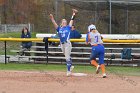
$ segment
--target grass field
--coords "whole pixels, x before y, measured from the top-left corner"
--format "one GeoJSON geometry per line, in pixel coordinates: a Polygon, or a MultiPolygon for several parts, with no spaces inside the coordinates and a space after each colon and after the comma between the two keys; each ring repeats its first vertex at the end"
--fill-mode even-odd
{"type": "MultiPolygon", "coordinates": [[[[47,64],[49,65],[41,64],[20,64],[10,63],[8,64],[0,64],[0,70],[10,70],[25,71],[60,71],[65,72],[66,70],[66,66],[64,65],[57,65],[47,64]]],[[[140,76],[140,67],[130,67],[114,66],[108,66],[106,67],[107,73],[117,74],[115,75],[119,74],[124,75],[136,76],[140,76]]],[[[79,65],[75,65],[75,67],[74,72],[78,72],[91,73],[95,73],[95,68],[91,66],[79,65]]]]}
{"type": "MultiPolygon", "coordinates": [[[[11,32],[7,33],[2,33],[0,34],[0,38],[10,38],[8,37],[16,38],[20,38],[21,34],[21,32],[11,32]]],[[[34,38],[36,37],[36,32],[32,32],[31,34],[33,39],[34,38]]]]}
{"type": "MultiPolygon", "coordinates": [[[[10,55],[14,55],[17,53],[13,53],[9,51],[11,50],[20,49],[21,43],[22,42],[7,42],[7,54],[10,55]]],[[[20,38],[21,36],[21,32],[12,32],[8,33],[2,33],[0,34],[0,38],[10,38],[8,37],[13,38],[20,38]]],[[[4,42],[2,41],[0,41],[0,55],[4,55],[4,42]]],[[[36,33],[38,32],[32,32],[31,34],[33,39],[34,38],[36,37],[36,33]]]]}

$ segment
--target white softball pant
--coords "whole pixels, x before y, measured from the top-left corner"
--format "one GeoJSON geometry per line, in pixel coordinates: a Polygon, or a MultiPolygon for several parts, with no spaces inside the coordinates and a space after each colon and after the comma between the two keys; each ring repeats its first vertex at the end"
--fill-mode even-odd
{"type": "Polygon", "coordinates": [[[67,41],[67,43],[61,44],[61,49],[65,56],[66,62],[71,61],[71,55],[72,45],[70,41],[67,41]]]}

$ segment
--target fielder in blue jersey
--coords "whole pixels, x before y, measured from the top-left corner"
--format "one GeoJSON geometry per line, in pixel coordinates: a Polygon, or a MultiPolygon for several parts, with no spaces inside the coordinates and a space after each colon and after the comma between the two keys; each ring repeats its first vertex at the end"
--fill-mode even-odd
{"type": "Polygon", "coordinates": [[[71,52],[72,46],[70,40],[70,34],[71,28],[73,24],[73,22],[75,18],[75,16],[78,11],[76,9],[72,9],[73,11],[73,13],[71,19],[69,23],[69,25],[67,25],[67,20],[66,19],[62,19],[61,22],[60,26],[58,26],[58,25],[54,19],[54,18],[52,14],[50,14],[50,18],[52,22],[54,25],[54,26],[56,29],[58,33],[60,39],[60,43],[63,54],[64,53],[66,61],[67,67],[67,76],[70,76],[71,74],[72,69],[73,71],[74,66],[72,66],[72,62],[71,58],[70,54],[71,56],[71,52]]]}
{"type": "Polygon", "coordinates": [[[105,68],[104,61],[104,56],[105,52],[103,44],[102,38],[100,34],[96,29],[95,25],[91,24],[88,28],[88,32],[89,31],[87,34],[86,39],[86,44],[91,44],[92,48],[92,50],[90,58],[91,64],[96,67],[96,74],[98,74],[100,69],[102,70],[103,79],[104,78],[106,78],[105,68]],[[99,64],[97,64],[96,60],[97,56],[99,59],[99,64]]]}

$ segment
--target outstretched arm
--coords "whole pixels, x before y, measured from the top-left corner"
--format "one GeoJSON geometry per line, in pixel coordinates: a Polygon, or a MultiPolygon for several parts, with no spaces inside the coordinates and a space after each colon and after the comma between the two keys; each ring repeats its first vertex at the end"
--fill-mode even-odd
{"type": "Polygon", "coordinates": [[[75,16],[78,11],[79,10],[73,9],[72,8],[73,13],[70,21],[69,24],[70,28],[73,24],[73,22],[75,18],[75,16]]]}
{"type": "Polygon", "coordinates": [[[86,36],[86,45],[88,45],[90,41],[89,32],[88,32],[86,36]]]}
{"type": "Polygon", "coordinates": [[[51,14],[50,13],[50,18],[56,30],[58,27],[58,26],[55,20],[54,19],[53,15],[51,14]]]}
{"type": "Polygon", "coordinates": [[[103,36],[101,36],[101,39],[103,39],[103,36]]]}

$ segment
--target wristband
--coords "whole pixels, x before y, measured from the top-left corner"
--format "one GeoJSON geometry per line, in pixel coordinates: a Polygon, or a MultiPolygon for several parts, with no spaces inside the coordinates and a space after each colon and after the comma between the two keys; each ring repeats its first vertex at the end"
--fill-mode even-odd
{"type": "Polygon", "coordinates": [[[72,15],[71,20],[74,20],[75,19],[75,15],[72,15]]]}

